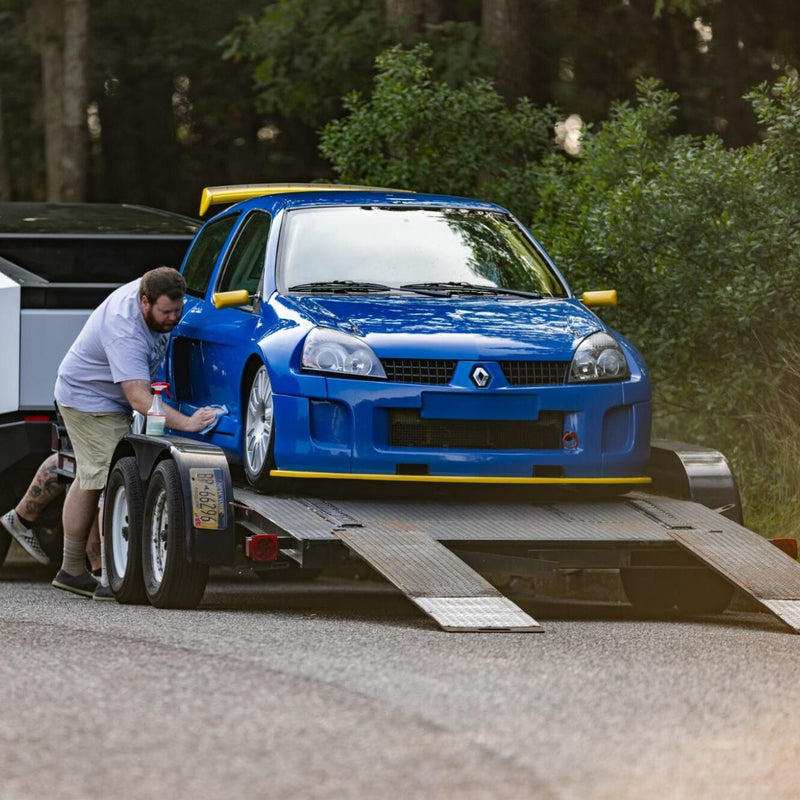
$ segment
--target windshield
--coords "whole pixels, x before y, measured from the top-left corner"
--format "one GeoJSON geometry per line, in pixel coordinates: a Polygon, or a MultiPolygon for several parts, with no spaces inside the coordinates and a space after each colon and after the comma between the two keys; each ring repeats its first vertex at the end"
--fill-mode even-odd
{"type": "Polygon", "coordinates": [[[288,212],[282,234],[280,252],[280,283],[288,291],[338,291],[344,283],[357,292],[359,283],[383,288],[413,287],[457,291],[471,287],[495,287],[546,296],[564,297],[568,293],[534,245],[510,216],[500,213],[458,208],[340,207],[298,209],[288,212]]]}

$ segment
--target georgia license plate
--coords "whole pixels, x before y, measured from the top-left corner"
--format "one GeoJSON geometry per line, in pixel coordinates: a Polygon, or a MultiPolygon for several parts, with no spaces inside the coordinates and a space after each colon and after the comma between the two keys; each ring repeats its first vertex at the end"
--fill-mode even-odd
{"type": "Polygon", "coordinates": [[[217,468],[203,469],[193,467],[190,471],[190,479],[192,502],[192,513],[195,528],[224,530],[227,526],[225,494],[222,470],[217,468]]]}

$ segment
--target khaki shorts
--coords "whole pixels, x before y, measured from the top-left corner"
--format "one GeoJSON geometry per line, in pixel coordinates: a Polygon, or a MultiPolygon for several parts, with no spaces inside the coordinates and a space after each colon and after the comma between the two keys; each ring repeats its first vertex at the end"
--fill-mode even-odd
{"type": "Polygon", "coordinates": [[[81,488],[88,490],[102,490],[105,486],[110,462],[117,444],[124,434],[130,432],[131,415],[121,412],[84,412],[58,404],[59,410],[64,420],[76,460],[77,477],[80,481],[81,488]]]}

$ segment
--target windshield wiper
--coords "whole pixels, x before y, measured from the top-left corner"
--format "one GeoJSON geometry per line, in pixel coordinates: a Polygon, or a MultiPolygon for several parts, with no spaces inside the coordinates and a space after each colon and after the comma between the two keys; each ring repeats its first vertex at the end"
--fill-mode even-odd
{"type": "Polygon", "coordinates": [[[400,288],[418,290],[424,289],[437,290],[443,290],[453,293],[476,294],[499,294],[526,297],[536,299],[542,299],[542,294],[537,292],[509,289],[501,287],[476,284],[465,282],[456,282],[438,282],[407,284],[401,286],[400,288]]]}
{"type": "Polygon", "coordinates": [[[376,291],[389,291],[391,287],[381,284],[348,280],[337,280],[333,281],[324,281],[299,284],[289,287],[289,291],[332,292],[353,292],[376,291]]]}
{"type": "Polygon", "coordinates": [[[289,291],[330,292],[336,293],[355,292],[379,292],[402,291],[440,297],[449,296],[450,292],[423,287],[407,286],[395,287],[383,284],[345,280],[325,281],[300,284],[289,287],[289,291]]]}

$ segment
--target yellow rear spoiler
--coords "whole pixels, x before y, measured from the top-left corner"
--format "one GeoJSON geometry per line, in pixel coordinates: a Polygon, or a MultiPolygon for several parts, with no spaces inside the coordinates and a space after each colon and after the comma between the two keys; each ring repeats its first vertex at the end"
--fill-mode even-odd
{"type": "Polygon", "coordinates": [[[353,185],[301,183],[288,183],[286,184],[248,184],[205,187],[202,192],[199,213],[202,217],[211,205],[237,202],[255,197],[281,193],[316,191],[392,191],[405,192],[410,190],[390,189],[376,187],[353,185]]]}

